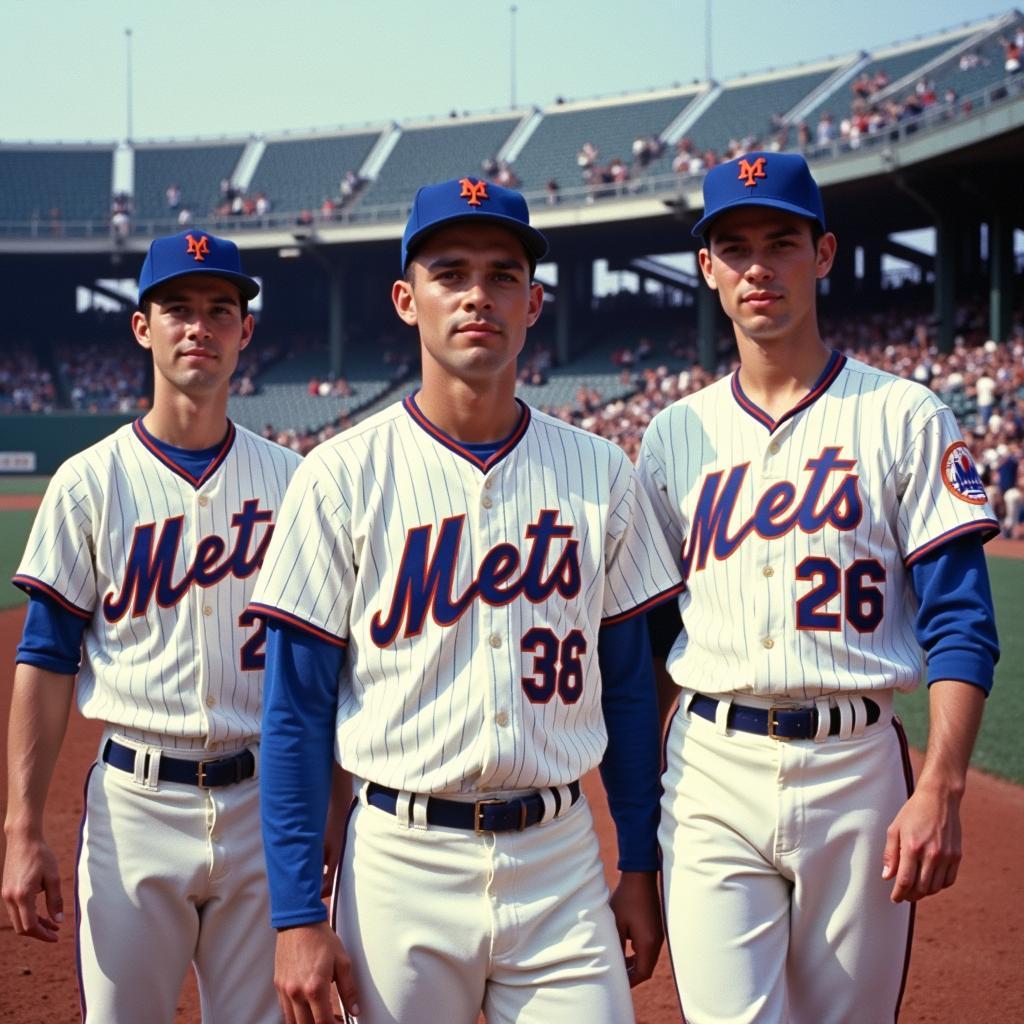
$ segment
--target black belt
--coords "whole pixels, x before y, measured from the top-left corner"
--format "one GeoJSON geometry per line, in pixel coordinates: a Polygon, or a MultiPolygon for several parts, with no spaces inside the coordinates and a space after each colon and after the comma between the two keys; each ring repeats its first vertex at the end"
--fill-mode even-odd
{"type": "MultiPolygon", "coordinates": [[[[539,822],[544,815],[545,803],[539,792],[527,796],[508,800],[494,799],[483,799],[472,802],[448,800],[437,797],[428,797],[426,805],[426,821],[432,825],[470,830],[477,833],[490,832],[521,831],[539,822]]],[[[398,790],[370,783],[366,791],[367,802],[373,806],[393,814],[396,812],[398,790]]],[[[570,795],[569,807],[575,804],[580,796],[580,786],[578,780],[567,785],[570,795]]],[[[550,788],[555,804],[555,817],[562,811],[562,801],[558,788],[550,788]]]]}
{"type": "MultiPolygon", "coordinates": [[[[795,707],[775,706],[766,709],[734,704],[730,704],[725,727],[782,740],[801,739],[813,739],[818,733],[819,716],[817,707],[795,707]]],[[[703,694],[695,694],[688,706],[690,711],[711,722],[715,722],[719,701],[703,694]]],[[[863,702],[866,709],[866,725],[872,725],[880,719],[881,709],[875,701],[864,697],[863,702]]],[[[840,708],[832,707],[829,711],[829,736],[839,735],[841,726],[840,708]]]]}
{"type": "MultiPolygon", "coordinates": [[[[215,788],[234,784],[250,778],[255,774],[256,762],[252,751],[246,749],[236,754],[217,759],[198,761],[188,760],[161,755],[157,779],[161,781],[193,785],[204,788],[215,788]]],[[[135,773],[136,750],[108,739],[102,754],[102,761],[126,772],[135,773]]]]}

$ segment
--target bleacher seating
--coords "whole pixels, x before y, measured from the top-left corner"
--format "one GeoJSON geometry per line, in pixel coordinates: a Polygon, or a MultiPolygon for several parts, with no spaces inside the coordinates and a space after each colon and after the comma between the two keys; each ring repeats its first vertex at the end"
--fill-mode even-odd
{"type": "Polygon", "coordinates": [[[459,118],[405,129],[376,179],[363,194],[360,205],[410,204],[417,188],[427,183],[436,182],[467,174],[481,174],[481,161],[495,156],[521,120],[521,115],[508,116],[459,118]]]}
{"type": "Polygon", "coordinates": [[[259,394],[248,396],[232,395],[229,399],[228,414],[236,422],[258,433],[269,423],[277,428],[287,427],[302,431],[313,432],[364,404],[372,402],[394,385],[392,380],[386,379],[356,381],[351,384],[352,394],[347,396],[327,396],[311,395],[304,384],[262,384],[259,394]]]}
{"type": "Polygon", "coordinates": [[[175,183],[181,190],[181,205],[189,208],[197,219],[202,219],[215,209],[220,201],[219,185],[222,179],[230,179],[244,149],[244,142],[182,145],[137,145],[135,152],[135,175],[134,208],[136,219],[169,219],[175,216],[167,207],[166,188],[175,183]]]}
{"type": "MultiPolygon", "coordinates": [[[[606,164],[618,156],[628,165],[632,162],[631,144],[639,136],[659,136],[699,93],[696,86],[652,98],[623,102],[619,100],[595,104],[550,107],[514,162],[513,169],[521,181],[523,190],[542,191],[549,180],[555,179],[562,189],[583,185],[577,154],[584,143],[589,142],[598,148],[598,164],[606,164]]],[[[665,156],[648,167],[648,174],[668,169],[670,156],[665,156]]]]}
{"type": "Polygon", "coordinates": [[[839,61],[802,71],[797,69],[749,79],[739,79],[724,83],[722,91],[685,132],[698,150],[724,151],[731,140],[750,136],[764,144],[771,137],[771,120],[773,115],[786,113],[836,72],[841,65],[839,61]]]}
{"type": "Polygon", "coordinates": [[[999,36],[1010,36],[1024,24],[1024,17],[1015,14],[1011,24],[994,29],[988,36],[968,51],[977,55],[979,61],[971,67],[962,69],[959,54],[932,70],[929,74],[939,95],[948,87],[953,88],[960,98],[982,90],[1001,81],[1006,78],[1004,48],[999,36]]]}
{"type": "Polygon", "coordinates": [[[33,226],[39,233],[62,234],[68,231],[63,222],[91,220],[106,225],[110,212],[113,166],[113,147],[82,147],[69,145],[58,148],[41,146],[26,147],[0,146],[0,221],[14,221],[33,226]],[[51,218],[51,210],[59,211],[58,218],[51,218]]]}
{"type": "Polygon", "coordinates": [[[297,211],[305,208],[317,209],[326,197],[337,199],[341,180],[347,170],[357,172],[380,136],[380,131],[365,131],[297,139],[284,138],[268,140],[248,190],[251,194],[266,193],[276,210],[297,211]]]}

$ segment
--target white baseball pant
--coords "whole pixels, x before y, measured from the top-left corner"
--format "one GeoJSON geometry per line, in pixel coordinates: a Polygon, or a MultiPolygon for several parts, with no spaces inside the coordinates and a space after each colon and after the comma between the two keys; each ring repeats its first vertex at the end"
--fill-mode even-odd
{"type": "Polygon", "coordinates": [[[561,816],[517,832],[475,834],[471,831],[426,825],[421,797],[413,801],[415,826],[403,825],[401,816],[358,802],[350,818],[335,899],[335,926],[353,962],[360,1006],[359,1024],[475,1024],[482,1009],[489,1024],[551,1024],[556,1021],[585,1021],[589,1024],[632,1024],[634,1015],[627,977],[589,807],[583,797],[561,816]]]}
{"type": "MultiPolygon", "coordinates": [[[[894,1020],[902,992],[912,929],[911,905],[889,901],[893,882],[881,878],[886,829],[908,795],[911,782],[900,725],[891,718],[891,693],[868,695],[883,706],[881,721],[846,738],[783,741],[725,728],[723,700],[717,724],[686,711],[693,692],[684,690],[667,736],[661,827],[667,936],[682,1009],[688,1024],[877,1024],[894,1020]]],[[[738,703],[768,703],[736,697],[738,703]]]]}
{"type": "Polygon", "coordinates": [[[195,965],[203,1020],[215,1024],[239,1021],[248,1024],[278,1024],[283,1019],[273,985],[275,934],[269,923],[269,902],[259,820],[258,777],[213,789],[156,780],[159,753],[197,761],[210,753],[149,746],[117,735],[118,742],[137,749],[135,776],[98,760],[89,773],[78,863],[76,892],[80,981],[84,1021],[106,1024],[171,1024],[189,962],[195,965]],[[148,776],[141,771],[150,753],[148,776]]]}

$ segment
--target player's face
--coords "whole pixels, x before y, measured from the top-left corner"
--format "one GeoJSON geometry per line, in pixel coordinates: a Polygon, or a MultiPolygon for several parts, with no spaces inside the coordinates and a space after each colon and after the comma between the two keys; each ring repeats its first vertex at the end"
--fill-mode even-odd
{"type": "Polygon", "coordinates": [[[768,208],[746,207],[724,213],[712,225],[708,248],[701,248],[699,255],[701,269],[708,285],[719,293],[723,309],[733,322],[738,340],[748,339],[758,343],[768,343],[776,339],[799,341],[802,337],[817,339],[816,302],[816,283],[830,272],[836,249],[835,237],[828,232],[814,244],[810,221],[802,217],[768,208]]]}
{"type": "Polygon", "coordinates": [[[240,295],[236,287],[226,280],[218,277],[196,275],[178,278],[154,290],[148,317],[139,312],[133,314],[132,326],[138,343],[153,353],[157,393],[166,388],[196,397],[226,390],[240,353],[251,340],[254,324],[252,315],[243,316],[240,295]]]}
{"type": "Polygon", "coordinates": [[[406,323],[419,329],[425,383],[437,373],[464,381],[483,383],[508,378],[514,382],[516,359],[523,346],[527,329],[537,321],[543,303],[543,290],[539,284],[531,284],[529,263],[521,241],[507,230],[487,224],[457,224],[438,230],[425,241],[410,264],[410,279],[395,282],[392,297],[397,313],[406,323]]]}

